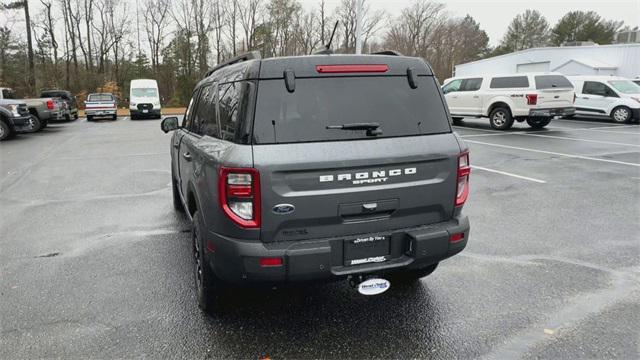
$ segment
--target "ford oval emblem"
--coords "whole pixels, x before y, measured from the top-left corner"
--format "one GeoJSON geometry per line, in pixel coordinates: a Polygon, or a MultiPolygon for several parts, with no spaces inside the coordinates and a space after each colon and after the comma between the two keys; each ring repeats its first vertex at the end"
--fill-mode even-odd
{"type": "Polygon", "coordinates": [[[272,210],[275,214],[282,215],[286,215],[294,212],[295,210],[295,206],[291,204],[279,204],[275,206],[274,206],[272,210]]]}

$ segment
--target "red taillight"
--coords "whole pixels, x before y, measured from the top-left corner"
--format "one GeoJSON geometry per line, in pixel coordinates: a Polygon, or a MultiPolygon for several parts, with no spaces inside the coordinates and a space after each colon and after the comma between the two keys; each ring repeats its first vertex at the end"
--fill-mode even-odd
{"type": "Polygon", "coordinates": [[[526,97],[527,101],[527,105],[536,105],[537,103],[538,95],[536,94],[527,94],[526,97]]]}
{"type": "Polygon", "coordinates": [[[219,199],[220,205],[224,213],[237,225],[244,228],[260,228],[260,184],[259,173],[256,169],[250,168],[229,168],[221,167],[219,173],[219,199]]]}
{"type": "Polygon", "coordinates": [[[48,100],[47,103],[47,108],[50,110],[54,109],[54,104],[53,100],[48,100]]]}
{"type": "Polygon", "coordinates": [[[465,151],[459,155],[458,160],[457,182],[456,195],[455,206],[459,207],[463,205],[467,199],[469,192],[469,176],[471,171],[469,157],[469,152],[465,151]]]}
{"type": "Polygon", "coordinates": [[[375,73],[381,73],[389,71],[388,65],[384,64],[353,64],[351,65],[317,65],[315,70],[319,73],[368,73],[366,72],[375,73]]]}
{"type": "Polygon", "coordinates": [[[263,267],[269,267],[282,266],[283,264],[283,259],[281,258],[273,258],[263,257],[265,258],[260,258],[260,266],[263,267]]]}
{"type": "Polygon", "coordinates": [[[455,243],[460,241],[464,239],[464,233],[455,233],[457,234],[452,234],[450,237],[450,241],[451,243],[455,243]]]}

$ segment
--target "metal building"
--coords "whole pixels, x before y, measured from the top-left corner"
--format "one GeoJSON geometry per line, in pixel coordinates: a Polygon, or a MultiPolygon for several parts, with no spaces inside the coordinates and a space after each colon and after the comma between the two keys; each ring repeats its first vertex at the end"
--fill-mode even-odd
{"type": "Polygon", "coordinates": [[[628,43],[624,44],[534,48],[463,64],[455,65],[455,76],[461,76],[529,72],[546,72],[550,71],[559,72],[568,75],[615,75],[630,78],[640,77],[640,44],[628,43]]]}

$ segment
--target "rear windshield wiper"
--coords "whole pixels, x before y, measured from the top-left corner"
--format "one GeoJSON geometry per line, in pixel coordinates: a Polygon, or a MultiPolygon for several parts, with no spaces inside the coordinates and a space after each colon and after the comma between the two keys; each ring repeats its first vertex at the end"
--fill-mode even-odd
{"type": "Polygon", "coordinates": [[[374,136],[382,134],[382,130],[379,129],[380,125],[379,123],[347,123],[349,124],[335,125],[330,125],[326,126],[326,129],[352,130],[367,130],[367,136],[374,136]]]}

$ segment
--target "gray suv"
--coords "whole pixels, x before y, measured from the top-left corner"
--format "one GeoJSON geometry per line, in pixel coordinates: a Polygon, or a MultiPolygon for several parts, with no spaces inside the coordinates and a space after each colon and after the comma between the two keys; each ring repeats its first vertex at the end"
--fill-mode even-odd
{"type": "Polygon", "coordinates": [[[220,293],[231,285],[279,284],[348,278],[352,284],[375,276],[394,282],[414,281],[433,272],[439,262],[459,252],[466,246],[470,227],[462,208],[468,196],[470,170],[468,148],[451,129],[448,111],[438,83],[429,65],[421,59],[387,54],[355,55],[319,55],[262,59],[255,53],[238,57],[213,69],[196,87],[181,125],[175,117],[163,119],[163,132],[175,131],[171,140],[172,176],[174,206],[179,211],[185,210],[193,225],[192,235],[198,302],[203,311],[211,311],[217,305],[220,293]]]}

